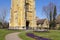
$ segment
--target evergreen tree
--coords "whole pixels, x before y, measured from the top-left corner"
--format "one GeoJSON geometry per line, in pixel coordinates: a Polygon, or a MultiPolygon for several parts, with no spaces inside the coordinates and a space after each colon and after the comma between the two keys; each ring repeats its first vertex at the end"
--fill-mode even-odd
{"type": "Polygon", "coordinates": [[[56,4],[54,7],[53,19],[53,28],[56,27],[56,20],[55,22],[57,13],[56,10],[56,4]]]}
{"type": "Polygon", "coordinates": [[[56,6],[54,6],[54,10],[53,17],[53,21],[56,20],[56,16],[57,14],[56,10],[56,6]]]}
{"type": "Polygon", "coordinates": [[[52,12],[50,10],[50,16],[49,14],[50,18],[49,16],[50,20],[50,24],[49,27],[50,25],[49,29],[51,29],[52,25],[52,12]]]}

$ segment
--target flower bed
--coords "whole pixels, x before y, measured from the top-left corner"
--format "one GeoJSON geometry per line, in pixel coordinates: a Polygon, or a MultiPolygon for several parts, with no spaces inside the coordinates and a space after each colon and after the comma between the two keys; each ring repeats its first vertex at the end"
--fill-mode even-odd
{"type": "Polygon", "coordinates": [[[52,40],[50,39],[37,36],[32,33],[26,33],[27,36],[33,38],[37,40],[52,40]]]}

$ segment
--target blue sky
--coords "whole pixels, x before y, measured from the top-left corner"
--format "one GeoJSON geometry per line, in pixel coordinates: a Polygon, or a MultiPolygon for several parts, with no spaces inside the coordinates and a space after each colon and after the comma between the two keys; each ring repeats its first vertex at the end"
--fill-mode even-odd
{"type": "MultiPolygon", "coordinates": [[[[36,6],[36,16],[38,16],[40,18],[46,18],[46,16],[44,14],[42,9],[44,5],[45,6],[47,5],[51,2],[52,2],[57,5],[58,13],[60,13],[59,11],[60,7],[59,9],[60,5],[60,0],[36,0],[36,4],[35,2],[36,6]]],[[[11,0],[0,0],[0,11],[1,11],[2,8],[6,8],[7,10],[7,14],[8,12],[6,20],[8,21],[10,17],[10,12],[11,0]]],[[[2,12],[0,12],[0,13],[1,13],[2,12]]]]}

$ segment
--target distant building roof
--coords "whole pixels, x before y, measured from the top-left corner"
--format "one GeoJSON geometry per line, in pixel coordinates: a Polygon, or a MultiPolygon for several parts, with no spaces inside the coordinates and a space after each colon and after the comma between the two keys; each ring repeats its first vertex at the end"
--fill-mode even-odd
{"type": "Polygon", "coordinates": [[[43,24],[46,19],[39,19],[38,21],[37,19],[37,24],[43,24]]]}

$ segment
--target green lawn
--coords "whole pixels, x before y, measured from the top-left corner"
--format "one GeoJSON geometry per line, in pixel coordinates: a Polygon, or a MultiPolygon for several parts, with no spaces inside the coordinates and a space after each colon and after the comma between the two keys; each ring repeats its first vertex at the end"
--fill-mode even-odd
{"type": "Polygon", "coordinates": [[[5,36],[10,33],[17,32],[19,31],[17,30],[10,30],[4,29],[0,29],[0,40],[5,40],[5,36]]]}
{"type": "MultiPolygon", "coordinates": [[[[60,30],[51,30],[48,32],[33,32],[34,34],[40,36],[40,37],[49,38],[53,40],[60,40],[60,30]]],[[[10,30],[4,29],[0,29],[0,40],[5,40],[5,36],[10,33],[17,32],[18,32],[18,30],[10,30]]],[[[26,35],[26,31],[22,31],[20,29],[19,32],[21,32],[18,36],[24,40],[34,40],[34,39],[27,36],[26,35]]]]}
{"type": "Polygon", "coordinates": [[[34,32],[34,34],[40,36],[40,37],[49,38],[53,40],[60,40],[60,30],[50,30],[50,32],[44,32],[46,33],[42,32],[34,32]]]}
{"type": "MultiPolygon", "coordinates": [[[[60,40],[60,30],[51,30],[48,32],[33,32],[34,34],[40,36],[41,37],[48,38],[54,40],[60,40]]],[[[23,39],[24,40],[35,40],[31,38],[26,36],[26,32],[23,32],[19,34],[19,37],[23,39]]]]}
{"type": "Polygon", "coordinates": [[[19,34],[20,35],[18,36],[24,40],[34,40],[34,39],[27,36],[26,37],[26,32],[23,32],[19,34]]]}

